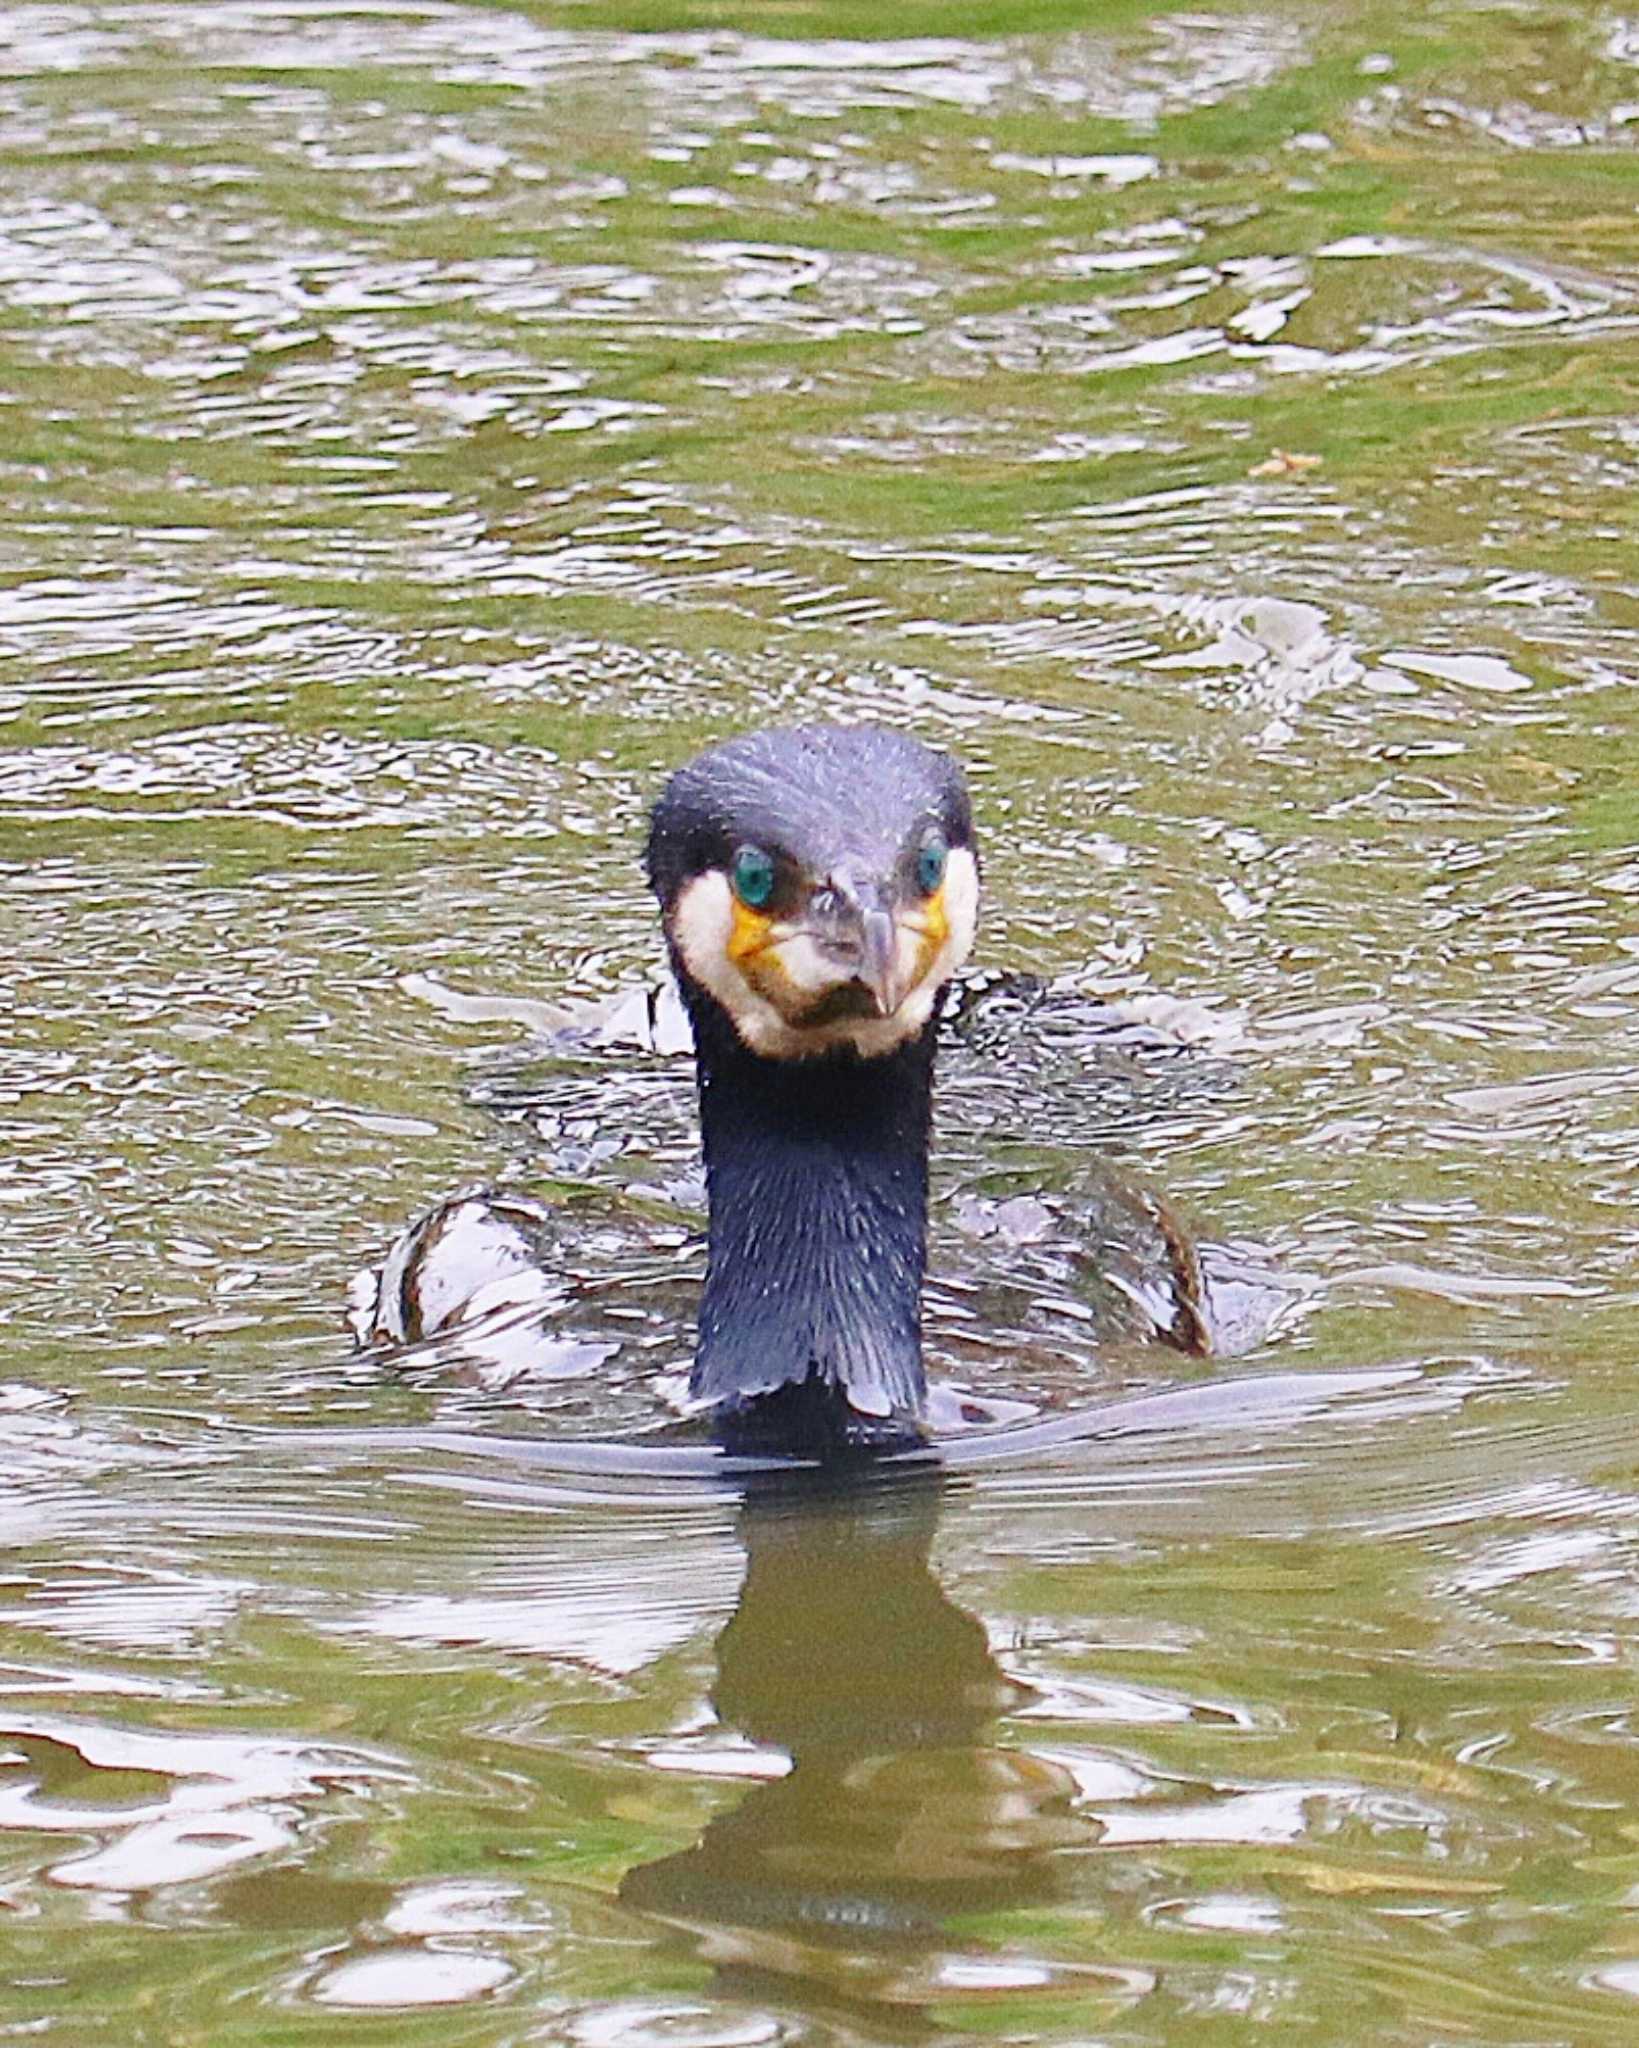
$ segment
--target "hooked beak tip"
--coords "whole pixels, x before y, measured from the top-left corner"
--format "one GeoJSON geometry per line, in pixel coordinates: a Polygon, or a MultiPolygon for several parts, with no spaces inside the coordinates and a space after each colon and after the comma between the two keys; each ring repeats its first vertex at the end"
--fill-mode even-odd
{"type": "Polygon", "coordinates": [[[897,970],[897,932],[893,916],[885,910],[870,910],[862,920],[860,961],[856,979],[872,997],[878,1018],[887,1018],[897,1008],[899,997],[897,970]]]}

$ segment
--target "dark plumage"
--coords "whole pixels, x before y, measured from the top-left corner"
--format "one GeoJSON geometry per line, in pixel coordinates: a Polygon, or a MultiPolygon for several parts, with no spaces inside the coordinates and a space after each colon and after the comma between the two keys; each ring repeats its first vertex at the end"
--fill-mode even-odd
{"type": "Polygon", "coordinates": [[[654,808],[647,860],[694,1033],[710,1218],[709,1259],[692,1385],[734,1432],[798,1436],[823,1448],[913,1433],[926,1396],[920,1343],[935,1031],[941,992],[971,942],[978,876],[969,798],[956,764],[906,736],[875,729],[821,726],[754,733],[711,749],[673,775],[654,808]]]}
{"type": "Polygon", "coordinates": [[[932,1020],[908,1046],[871,1060],[842,1049],[810,1061],[776,1062],[747,1052],[702,1002],[695,1009],[702,1131],[710,1213],[710,1247],[692,1386],[696,1396],[736,1406],[810,1379],[844,1394],[851,1409],[875,1416],[918,1416],[925,1393],[921,1354],[920,1296],[924,1274],[934,1029],[932,1020]]]}

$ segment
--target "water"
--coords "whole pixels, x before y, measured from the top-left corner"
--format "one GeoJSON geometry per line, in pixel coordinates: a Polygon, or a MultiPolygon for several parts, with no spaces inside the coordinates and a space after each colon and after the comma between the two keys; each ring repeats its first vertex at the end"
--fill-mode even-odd
{"type": "Polygon", "coordinates": [[[11,5],[0,20],[0,392],[8,517],[0,541],[4,1603],[0,1653],[0,2029],[64,2041],[750,2044],[945,2041],[1627,2042],[1639,1990],[1632,1339],[1639,963],[1635,772],[1639,29],[1594,8],[904,6],[799,5],[131,4],[11,5]],[[941,1177],[944,1361],[976,1390],[1051,1376],[1103,1421],[866,1501],[765,1498],[730,1470],[595,1470],[501,1444],[654,1431],[687,1353],[689,1119],[675,1070],[617,1052],[557,1078],[544,1124],[512,1086],[544,1004],[613,991],[656,959],[634,848],[659,773],[726,728],[801,713],[904,721],[969,761],[989,853],[983,959],[1121,1005],[1182,1050],[1094,1071],[1052,1031],[951,1065],[941,1177]],[[1133,1346],[1093,1359],[1063,1322],[961,1334],[962,1289],[993,1251],[958,1223],[965,1197],[1075,1196],[1094,1148],[1161,1189],[1214,1238],[1263,1245],[1307,1292],[1267,1342],[1218,1369],[1133,1346]],[[388,1370],[345,1345],[345,1285],[416,1207],[459,1186],[548,1168],[576,1186],[575,1271],[631,1291],[622,1351],[523,1382],[388,1370]]]}

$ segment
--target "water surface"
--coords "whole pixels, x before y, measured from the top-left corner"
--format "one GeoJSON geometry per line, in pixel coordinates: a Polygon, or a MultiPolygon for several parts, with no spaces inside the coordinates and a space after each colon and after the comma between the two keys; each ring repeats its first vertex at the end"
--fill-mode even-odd
{"type": "Polygon", "coordinates": [[[1635,814],[1639,25],[1600,7],[906,5],[736,4],[129,3],[9,6],[0,22],[0,721],[4,1635],[0,1635],[0,2026],[65,2041],[748,2044],[938,2041],[1628,2042],[1639,1988],[1633,1356],[1639,868],[1635,814]],[[1020,1458],[850,1502],[470,1451],[458,1438],[664,1437],[689,1340],[691,1122],[676,1063],[592,1053],[522,1103],[543,1005],[611,992],[656,962],[634,851],[658,775],[723,730],[801,714],[902,722],[968,760],[988,849],[985,962],[1123,1009],[1151,1035],[1113,1061],[1042,1025],[948,1062],[936,1348],[944,1371],[1063,1403],[1158,1403],[1020,1458]],[[1091,1352],[1054,1276],[1028,1318],[996,1325],[963,1201],[1082,1190],[1097,1155],[1161,1188],[1214,1239],[1260,1245],[1304,1291],[1266,1343],[1217,1369],[1137,1346],[1091,1352]],[[506,1177],[574,1189],[573,1270],[624,1332],[523,1377],[391,1368],[346,1346],[346,1283],[421,1203],[506,1177]]]}

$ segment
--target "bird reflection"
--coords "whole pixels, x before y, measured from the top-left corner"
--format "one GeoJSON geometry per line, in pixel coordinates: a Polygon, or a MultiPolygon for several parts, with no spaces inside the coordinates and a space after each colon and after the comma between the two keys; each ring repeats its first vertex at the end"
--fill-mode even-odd
{"type": "Polygon", "coordinates": [[[982,1623],[947,1597],[929,1564],[942,1483],[933,1475],[913,1483],[776,1492],[746,1501],[740,1521],[749,1563],[737,1611],[719,1636],[714,1704],[722,1721],[791,1757],[787,1775],[755,1786],[736,1808],[713,1819],[696,1846],[627,1874],[622,1900],[687,1927],[700,1953],[730,1973],[805,1979],[834,1997],[887,1999],[910,2007],[949,1988],[941,1969],[982,1952],[953,1932],[955,1919],[1046,1900],[1057,1892],[1053,1851],[1095,1839],[1095,1824],[1070,1813],[1075,1781],[1057,1764],[989,1740],[995,1720],[1033,1697],[995,1662],[982,1623]]]}

